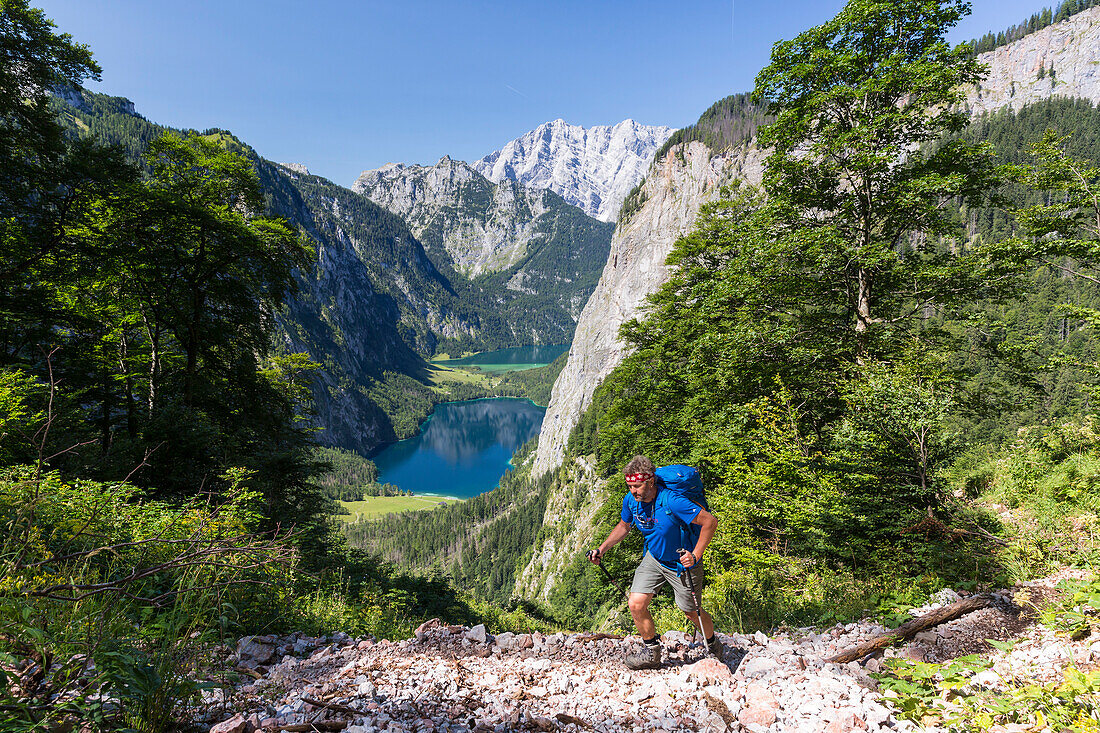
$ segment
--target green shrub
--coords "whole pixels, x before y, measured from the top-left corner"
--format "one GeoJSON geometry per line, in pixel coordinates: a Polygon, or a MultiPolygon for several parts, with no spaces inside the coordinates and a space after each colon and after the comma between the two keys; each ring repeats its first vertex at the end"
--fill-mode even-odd
{"type": "Polygon", "coordinates": [[[1043,574],[1061,565],[1094,560],[1100,551],[1098,514],[1100,510],[1100,428],[1095,417],[1085,417],[1076,421],[1021,429],[1015,441],[999,450],[981,449],[964,454],[943,475],[956,494],[974,497],[998,513],[1003,520],[1003,544],[997,551],[999,561],[1005,568],[1010,582],[1043,574]]]}
{"type": "Polygon", "coordinates": [[[901,717],[929,727],[963,733],[976,733],[989,730],[995,725],[1023,724],[1030,730],[1093,731],[1100,729],[1100,670],[1083,672],[1071,666],[1066,668],[1063,683],[1045,684],[1015,677],[1000,678],[997,686],[985,686],[974,682],[974,676],[990,667],[990,662],[972,654],[943,664],[915,663],[900,659],[889,660],[886,673],[875,675],[887,692],[887,698],[901,717]]]}
{"type": "Polygon", "coordinates": [[[128,729],[154,733],[174,727],[180,706],[198,691],[194,673],[206,645],[233,623],[233,611],[261,608],[260,588],[286,586],[293,554],[282,539],[257,536],[251,529],[260,519],[254,508],[258,496],[246,490],[247,473],[235,470],[225,477],[231,488],[229,501],[214,507],[198,499],[179,505],[141,500],[141,492],[127,484],[65,479],[55,472],[41,473],[36,465],[0,470],[0,667],[7,678],[0,686],[0,729],[36,730],[78,721],[96,730],[128,729]]]}

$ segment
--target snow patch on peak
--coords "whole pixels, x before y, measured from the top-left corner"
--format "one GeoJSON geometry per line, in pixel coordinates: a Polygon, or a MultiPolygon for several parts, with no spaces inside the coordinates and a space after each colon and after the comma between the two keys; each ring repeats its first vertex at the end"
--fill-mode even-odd
{"type": "Polygon", "coordinates": [[[472,167],[491,181],[514,180],[528,186],[552,190],[593,217],[605,222],[614,221],[627,194],[643,178],[656,151],[675,131],[671,127],[641,125],[629,118],[611,126],[581,127],[559,118],[542,125],[473,163],[472,167]]]}

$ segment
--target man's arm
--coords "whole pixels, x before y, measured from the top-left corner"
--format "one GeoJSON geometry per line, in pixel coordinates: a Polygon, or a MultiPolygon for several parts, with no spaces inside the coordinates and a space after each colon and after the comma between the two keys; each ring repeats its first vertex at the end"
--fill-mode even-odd
{"type": "Polygon", "coordinates": [[[601,545],[597,548],[595,552],[589,555],[590,561],[598,564],[605,552],[613,547],[627,535],[631,527],[630,523],[620,520],[620,522],[615,526],[601,545]]]}
{"type": "Polygon", "coordinates": [[[694,560],[686,553],[681,554],[681,562],[685,567],[689,567],[702,560],[703,553],[713,537],[717,527],[717,518],[713,515],[704,509],[701,509],[691,523],[701,526],[699,537],[696,546],[690,553],[694,556],[694,560]]]}

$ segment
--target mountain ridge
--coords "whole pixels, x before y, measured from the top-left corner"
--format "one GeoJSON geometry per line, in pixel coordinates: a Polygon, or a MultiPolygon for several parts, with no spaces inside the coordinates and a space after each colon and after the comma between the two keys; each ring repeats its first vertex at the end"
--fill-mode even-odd
{"type": "Polygon", "coordinates": [[[526,185],[552,190],[593,217],[606,222],[615,221],[623,201],[632,188],[641,180],[655,152],[674,132],[673,127],[641,125],[629,118],[612,126],[600,125],[585,128],[559,118],[538,126],[470,165],[491,181],[514,180],[526,185]]]}

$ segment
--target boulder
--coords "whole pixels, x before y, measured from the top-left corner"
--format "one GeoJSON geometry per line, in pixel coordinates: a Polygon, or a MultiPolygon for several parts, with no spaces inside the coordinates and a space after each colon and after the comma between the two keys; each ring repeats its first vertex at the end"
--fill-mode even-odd
{"type": "Polygon", "coordinates": [[[753,677],[762,675],[777,668],[779,665],[777,661],[771,658],[762,656],[756,656],[743,661],[738,670],[744,677],[753,677]]]}
{"type": "Polygon", "coordinates": [[[744,726],[758,725],[768,728],[774,724],[777,718],[776,710],[772,708],[760,706],[750,706],[742,710],[738,716],[738,721],[744,726]]]}
{"type": "Polygon", "coordinates": [[[245,636],[238,641],[237,654],[241,665],[249,668],[270,663],[276,656],[275,637],[267,636],[245,636]]]}
{"type": "Polygon", "coordinates": [[[702,686],[719,683],[732,680],[733,675],[728,666],[714,658],[708,657],[684,668],[685,672],[689,678],[693,679],[702,686]]]}
{"type": "Polygon", "coordinates": [[[845,712],[828,724],[825,729],[825,733],[850,733],[853,731],[861,731],[867,729],[867,724],[860,716],[850,712],[845,712]]]}
{"type": "Polygon", "coordinates": [[[426,638],[427,632],[440,626],[441,622],[439,618],[433,618],[420,624],[414,633],[417,640],[422,641],[426,638]]]}
{"type": "Polygon", "coordinates": [[[250,728],[249,722],[242,713],[238,713],[229,719],[213,726],[209,729],[209,733],[249,733],[250,728]]]}

